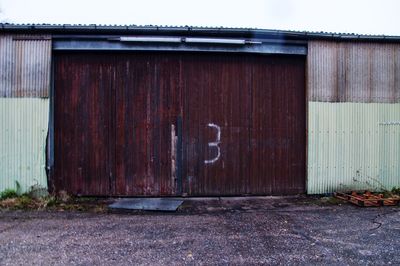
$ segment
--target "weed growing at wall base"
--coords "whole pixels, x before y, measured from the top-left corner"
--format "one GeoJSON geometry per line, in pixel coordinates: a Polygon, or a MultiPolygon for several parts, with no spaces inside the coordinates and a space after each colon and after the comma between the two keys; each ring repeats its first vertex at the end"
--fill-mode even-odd
{"type": "Polygon", "coordinates": [[[17,191],[13,189],[7,189],[1,192],[0,193],[0,200],[4,200],[6,199],[18,197],[17,191]]]}
{"type": "Polygon", "coordinates": [[[400,187],[393,187],[391,192],[392,194],[400,196],[400,187]]]}
{"type": "Polygon", "coordinates": [[[89,211],[97,213],[103,213],[107,211],[107,206],[110,202],[106,199],[78,197],[78,198],[73,197],[63,190],[56,195],[49,195],[46,189],[38,186],[39,185],[34,185],[25,193],[21,194],[17,193],[17,190],[12,189],[8,189],[0,193],[0,210],[44,210],[67,211],[89,211]]]}
{"type": "Polygon", "coordinates": [[[52,202],[52,198],[48,196],[47,190],[37,185],[32,185],[26,193],[22,193],[21,186],[17,180],[16,183],[16,189],[7,189],[0,193],[0,208],[13,209],[40,209],[45,208],[48,204],[52,202]],[[46,193],[42,192],[45,191],[46,193]]]}

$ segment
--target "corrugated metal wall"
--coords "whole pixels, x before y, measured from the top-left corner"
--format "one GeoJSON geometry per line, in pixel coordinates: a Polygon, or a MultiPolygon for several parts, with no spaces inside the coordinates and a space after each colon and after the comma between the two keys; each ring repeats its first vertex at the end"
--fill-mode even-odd
{"type": "Polygon", "coordinates": [[[45,171],[45,141],[47,133],[48,121],[47,115],[49,110],[48,99],[32,98],[0,98],[0,119],[1,123],[0,132],[0,159],[0,191],[9,188],[15,188],[15,181],[18,181],[25,190],[34,184],[38,184],[45,187],[47,186],[47,181],[45,171]]]}
{"type": "Polygon", "coordinates": [[[392,103],[396,103],[400,102],[400,44],[364,43],[359,43],[353,42],[343,43],[318,41],[309,43],[308,60],[308,101],[337,102],[392,103]]]}
{"type": "Polygon", "coordinates": [[[38,185],[42,187],[47,187],[47,179],[45,171],[45,148],[49,114],[49,96],[51,64],[51,38],[47,35],[14,35],[2,34],[0,38],[0,141],[0,152],[1,156],[0,165],[0,191],[16,187],[16,180],[20,183],[24,191],[28,190],[32,185],[38,185]]]}
{"type": "Polygon", "coordinates": [[[350,42],[342,43],[319,41],[309,43],[309,50],[307,64],[308,80],[307,84],[308,98],[308,193],[312,194],[333,192],[338,190],[359,189],[368,189],[379,190],[383,187],[390,189],[394,186],[400,186],[400,169],[399,165],[400,149],[400,45],[396,44],[364,43],[356,43],[350,42]]]}

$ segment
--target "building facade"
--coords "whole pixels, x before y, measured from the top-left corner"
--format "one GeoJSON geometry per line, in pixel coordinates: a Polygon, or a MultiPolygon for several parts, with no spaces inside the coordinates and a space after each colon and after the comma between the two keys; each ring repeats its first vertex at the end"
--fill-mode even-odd
{"type": "Polygon", "coordinates": [[[125,196],[187,196],[321,194],[354,189],[384,190],[400,186],[400,38],[391,37],[223,28],[51,25],[24,25],[0,24],[0,191],[20,185],[25,191],[34,186],[44,187],[52,191],[65,191],[78,195],[125,196]]]}

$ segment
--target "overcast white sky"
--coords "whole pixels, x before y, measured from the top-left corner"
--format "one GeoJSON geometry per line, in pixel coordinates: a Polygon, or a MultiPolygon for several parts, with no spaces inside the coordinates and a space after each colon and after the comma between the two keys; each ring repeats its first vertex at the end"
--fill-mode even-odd
{"type": "Polygon", "coordinates": [[[400,0],[243,0],[239,1],[229,0],[99,0],[0,0],[0,21],[14,23],[99,24],[113,24],[205,26],[246,27],[270,29],[320,31],[373,34],[400,35],[400,0]]]}

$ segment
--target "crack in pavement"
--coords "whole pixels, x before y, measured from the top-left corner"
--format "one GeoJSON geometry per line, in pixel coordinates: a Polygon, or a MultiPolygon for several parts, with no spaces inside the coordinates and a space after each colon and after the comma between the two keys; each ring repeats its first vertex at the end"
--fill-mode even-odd
{"type": "Polygon", "coordinates": [[[374,224],[377,224],[378,226],[374,228],[370,229],[370,231],[373,231],[378,229],[385,223],[381,222],[378,222],[377,219],[382,218],[387,215],[396,213],[400,212],[400,210],[391,210],[393,211],[389,211],[384,213],[380,213],[378,214],[373,218],[371,222],[374,224]]]}

